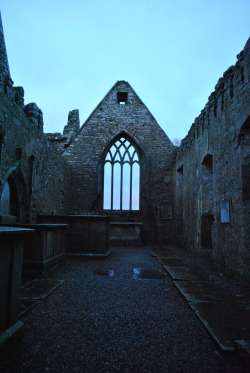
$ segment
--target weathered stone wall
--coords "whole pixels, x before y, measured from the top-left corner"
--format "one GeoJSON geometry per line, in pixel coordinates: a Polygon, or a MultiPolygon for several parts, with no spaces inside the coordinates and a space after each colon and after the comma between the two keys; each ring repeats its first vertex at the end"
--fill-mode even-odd
{"type": "Polygon", "coordinates": [[[250,214],[249,185],[250,169],[250,124],[249,120],[250,94],[250,39],[244,49],[238,56],[238,60],[235,66],[230,67],[219,80],[204,109],[195,121],[186,137],[178,150],[175,169],[176,183],[176,221],[178,242],[192,250],[205,254],[223,263],[226,267],[236,269],[240,272],[250,271],[250,214]]]}
{"type": "Polygon", "coordinates": [[[43,133],[43,117],[42,112],[34,102],[24,106],[24,91],[22,87],[13,87],[13,83],[10,74],[1,18],[0,13],[0,220],[12,219],[22,222],[35,222],[37,214],[48,214],[59,212],[63,209],[64,199],[64,195],[67,189],[67,167],[66,163],[62,157],[58,155],[43,133]]]}
{"type": "Polygon", "coordinates": [[[46,135],[47,139],[51,142],[58,153],[62,153],[68,146],[78,132],[80,128],[79,110],[76,109],[69,112],[67,125],[64,127],[63,134],[59,133],[46,133],[46,135]]]}
{"type": "Polygon", "coordinates": [[[164,219],[161,209],[166,207],[171,209],[173,205],[173,184],[172,171],[175,158],[175,148],[146,107],[128,83],[124,81],[119,81],[112,88],[83,125],[77,135],[64,152],[63,156],[69,165],[72,172],[71,187],[71,192],[68,197],[66,210],[71,213],[98,213],[103,212],[103,157],[108,146],[115,137],[122,133],[133,141],[139,150],[141,159],[141,206],[140,211],[112,212],[105,210],[104,214],[111,214],[116,220],[143,221],[143,237],[146,242],[157,242],[164,243],[173,239],[173,219],[164,219]],[[128,92],[126,104],[120,104],[117,99],[117,92],[128,92]]]}
{"type": "Polygon", "coordinates": [[[35,222],[37,214],[41,214],[61,212],[63,208],[63,201],[67,188],[67,166],[65,160],[55,152],[52,146],[43,133],[42,127],[43,127],[42,113],[35,103],[23,106],[23,99],[20,101],[20,92],[23,97],[23,89],[10,87],[8,92],[0,92],[0,151],[1,155],[0,166],[0,196],[6,181],[12,179],[16,189],[16,204],[20,204],[17,220],[35,222]],[[16,92],[19,92],[19,99],[16,101],[16,92]]]}
{"type": "Polygon", "coordinates": [[[225,268],[237,270],[241,273],[250,273],[250,118],[249,113],[250,101],[250,40],[239,55],[236,65],[229,68],[219,80],[204,109],[191,126],[190,131],[178,149],[173,145],[138,96],[126,81],[117,81],[80,129],[78,109],[71,111],[62,135],[60,133],[43,135],[43,114],[34,102],[24,106],[24,91],[22,87],[14,87],[10,74],[2,27],[0,20],[0,199],[7,179],[16,192],[12,205],[19,204],[20,208],[14,211],[21,222],[35,222],[37,214],[103,214],[112,216],[114,221],[135,222],[142,222],[142,237],[145,243],[164,244],[174,242],[200,254],[204,254],[224,264],[225,268]],[[140,191],[140,211],[109,211],[103,209],[103,168],[106,152],[112,142],[121,135],[130,140],[139,153],[141,170],[140,191]]]}

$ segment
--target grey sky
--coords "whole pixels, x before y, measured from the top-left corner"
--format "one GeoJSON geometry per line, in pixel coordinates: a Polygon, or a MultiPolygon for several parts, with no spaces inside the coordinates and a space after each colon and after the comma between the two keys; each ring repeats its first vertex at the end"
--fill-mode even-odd
{"type": "Polygon", "coordinates": [[[25,90],[25,103],[36,102],[44,114],[45,132],[61,132],[66,124],[69,110],[80,109],[81,125],[117,80],[127,80],[171,139],[185,137],[195,117],[199,115],[215,85],[226,69],[236,62],[236,56],[243,48],[249,36],[250,14],[250,0],[206,0],[128,0],[124,1],[104,0],[1,0],[1,10],[11,74],[16,86],[21,85],[25,90]]]}

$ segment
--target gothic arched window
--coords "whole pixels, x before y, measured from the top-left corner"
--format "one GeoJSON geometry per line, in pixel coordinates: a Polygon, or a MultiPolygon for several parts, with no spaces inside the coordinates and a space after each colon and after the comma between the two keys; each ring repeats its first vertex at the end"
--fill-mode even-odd
{"type": "Polygon", "coordinates": [[[128,139],[121,137],[112,144],[107,153],[104,163],[104,185],[103,204],[103,208],[109,210],[139,210],[140,182],[140,164],[139,155],[136,149],[128,139]]]}

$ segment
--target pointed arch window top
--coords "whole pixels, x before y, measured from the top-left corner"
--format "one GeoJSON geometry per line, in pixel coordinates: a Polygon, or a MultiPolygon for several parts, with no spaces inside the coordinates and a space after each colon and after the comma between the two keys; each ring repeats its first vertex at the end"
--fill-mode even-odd
{"type": "Polygon", "coordinates": [[[112,158],[110,151],[108,153],[107,152],[106,161],[111,160],[111,156],[112,158]]]}
{"type": "Polygon", "coordinates": [[[134,152],[133,155],[132,159],[134,160],[132,161],[136,161],[139,162],[139,160],[137,152],[134,152]]]}
{"type": "Polygon", "coordinates": [[[109,152],[111,156],[111,158],[115,155],[116,151],[116,147],[114,145],[110,148],[109,152]]]}
{"type": "Polygon", "coordinates": [[[129,153],[127,150],[125,154],[124,153],[123,161],[126,162],[130,162],[131,158],[129,153]]]}
{"type": "Polygon", "coordinates": [[[112,144],[106,155],[104,163],[104,183],[103,206],[104,209],[115,210],[139,210],[140,180],[140,160],[138,151],[130,141],[122,136],[112,144]]]}
{"type": "Polygon", "coordinates": [[[105,162],[109,160],[111,161],[111,163],[116,161],[120,161],[121,163],[125,161],[128,162],[128,161],[132,164],[134,161],[139,162],[139,155],[137,151],[133,145],[127,140],[122,137],[113,144],[107,153],[105,160],[105,162]]]}

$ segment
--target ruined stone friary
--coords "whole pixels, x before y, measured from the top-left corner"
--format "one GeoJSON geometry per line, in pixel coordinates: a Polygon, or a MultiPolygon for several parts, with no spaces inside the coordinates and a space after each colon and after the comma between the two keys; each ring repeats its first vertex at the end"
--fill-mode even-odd
{"type": "Polygon", "coordinates": [[[250,132],[249,103],[249,77],[250,45],[248,41],[243,51],[239,53],[237,63],[229,68],[218,81],[205,107],[196,119],[179,147],[174,146],[140,98],[128,82],[118,80],[81,126],[77,109],[69,112],[68,121],[62,133],[43,134],[43,113],[34,102],[24,105],[24,88],[14,86],[9,69],[2,25],[1,27],[0,94],[1,101],[0,122],[0,189],[1,203],[0,212],[2,223],[35,223],[39,221],[39,216],[54,215],[103,215],[111,217],[111,239],[125,241],[133,238],[142,244],[164,245],[175,243],[195,252],[209,256],[223,265],[244,274],[250,271],[250,132]]]}
{"type": "Polygon", "coordinates": [[[11,242],[1,231],[1,249],[18,241],[15,234],[25,234],[28,228],[36,231],[35,236],[25,236],[23,243],[30,247],[23,252],[23,272],[45,274],[64,257],[65,253],[83,255],[88,254],[107,255],[113,244],[149,245],[163,248],[170,244],[178,245],[191,252],[206,256],[215,261],[223,268],[245,276],[250,274],[250,118],[249,114],[250,100],[250,39],[238,55],[236,64],[228,69],[218,81],[204,108],[194,121],[187,135],[178,147],[173,144],[130,84],[123,80],[117,81],[84,122],[80,125],[78,109],[70,111],[67,124],[61,133],[44,134],[43,129],[43,113],[36,103],[24,104],[24,88],[14,86],[9,68],[2,24],[0,24],[0,215],[1,223],[11,235],[11,227],[14,237],[11,242]]]}

